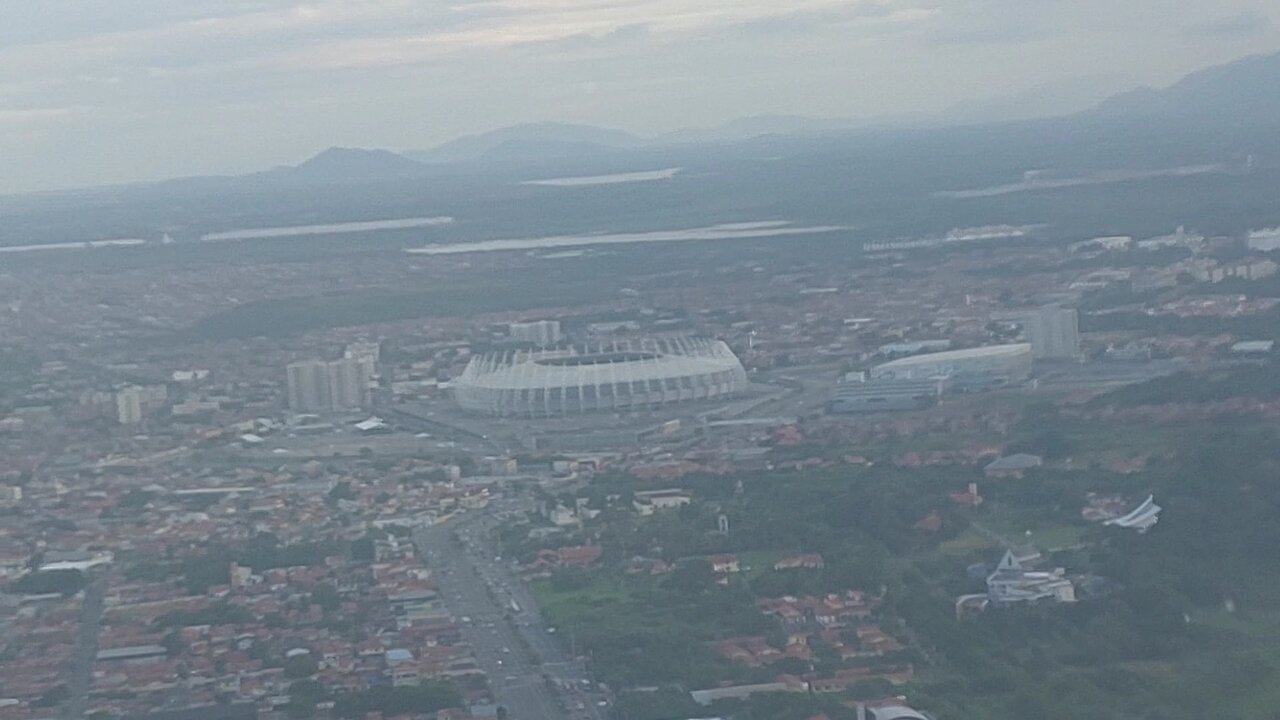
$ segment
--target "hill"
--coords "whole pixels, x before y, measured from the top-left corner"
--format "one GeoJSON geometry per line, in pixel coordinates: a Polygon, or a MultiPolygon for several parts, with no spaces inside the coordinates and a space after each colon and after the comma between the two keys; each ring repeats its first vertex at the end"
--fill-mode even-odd
{"type": "Polygon", "coordinates": [[[1166,120],[1187,123],[1202,123],[1209,122],[1238,127],[1272,124],[1280,120],[1280,53],[1250,57],[1195,72],[1170,86],[1160,89],[1142,88],[1111,97],[1083,115],[1086,119],[1103,120],[1166,120]]]}
{"type": "Polygon", "coordinates": [[[579,124],[544,122],[520,124],[483,133],[463,136],[428,150],[405,152],[406,156],[422,163],[448,163],[480,160],[503,148],[525,155],[541,158],[570,152],[574,153],[640,145],[642,141],[637,137],[623,131],[579,124]]]}
{"type": "Polygon", "coordinates": [[[311,182],[345,182],[418,177],[427,173],[428,169],[422,164],[388,150],[332,147],[294,167],[278,168],[267,173],[277,179],[299,180],[311,182]]]}

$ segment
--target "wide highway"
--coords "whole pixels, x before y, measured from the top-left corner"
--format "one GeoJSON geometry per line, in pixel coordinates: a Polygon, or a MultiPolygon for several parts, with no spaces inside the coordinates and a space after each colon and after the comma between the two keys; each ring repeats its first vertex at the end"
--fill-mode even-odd
{"type": "Polygon", "coordinates": [[[538,612],[531,593],[509,564],[494,554],[489,531],[497,522],[497,513],[515,508],[514,501],[500,501],[490,508],[443,524],[419,529],[413,539],[426,561],[441,596],[459,622],[480,666],[488,674],[496,701],[507,709],[511,720],[605,720],[608,716],[607,697],[598,690],[580,660],[567,657],[538,612]]]}

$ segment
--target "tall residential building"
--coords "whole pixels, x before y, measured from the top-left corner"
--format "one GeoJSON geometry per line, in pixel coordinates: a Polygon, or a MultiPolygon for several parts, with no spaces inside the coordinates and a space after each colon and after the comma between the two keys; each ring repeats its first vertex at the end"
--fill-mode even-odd
{"type": "Polygon", "coordinates": [[[327,364],[327,372],[331,409],[336,412],[346,410],[360,409],[369,405],[370,401],[369,384],[372,377],[373,363],[367,359],[344,358],[327,364]]]}
{"type": "Polygon", "coordinates": [[[547,347],[557,345],[562,337],[560,321],[544,320],[535,322],[515,323],[509,324],[509,334],[513,340],[529,343],[539,347],[547,347]]]}
{"type": "Polygon", "coordinates": [[[1081,352],[1077,310],[1052,306],[1048,306],[1027,315],[1024,322],[1024,330],[1027,340],[1031,343],[1033,357],[1037,359],[1073,359],[1078,357],[1081,352]]]}
{"type": "Polygon", "coordinates": [[[373,374],[373,364],[365,359],[345,358],[329,362],[318,360],[296,362],[287,366],[287,387],[289,408],[299,412],[338,412],[366,407],[370,403],[369,384],[373,374]]]}
{"type": "Polygon", "coordinates": [[[287,366],[287,378],[288,404],[291,409],[300,412],[314,412],[327,411],[330,407],[327,363],[320,360],[294,362],[287,366]]]}
{"type": "Polygon", "coordinates": [[[128,387],[116,394],[116,411],[117,421],[123,425],[129,425],[141,423],[143,416],[143,389],[135,387],[128,387]]]}

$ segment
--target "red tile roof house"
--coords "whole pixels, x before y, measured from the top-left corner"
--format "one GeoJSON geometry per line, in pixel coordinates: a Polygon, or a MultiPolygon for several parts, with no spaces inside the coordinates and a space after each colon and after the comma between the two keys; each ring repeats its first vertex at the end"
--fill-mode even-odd
{"type": "Polygon", "coordinates": [[[603,548],[597,545],[564,546],[555,550],[545,550],[539,551],[535,565],[540,565],[552,567],[586,567],[597,561],[602,556],[603,548]]]}
{"type": "Polygon", "coordinates": [[[957,505],[970,507],[974,507],[983,503],[984,499],[979,493],[977,483],[970,483],[964,491],[950,493],[950,500],[957,505]]]}
{"type": "Polygon", "coordinates": [[[808,678],[811,689],[815,692],[821,693],[830,692],[840,692],[853,685],[872,680],[885,680],[897,686],[911,681],[914,675],[913,668],[910,664],[902,666],[880,669],[869,667],[842,669],[838,671],[830,678],[808,678]]]}

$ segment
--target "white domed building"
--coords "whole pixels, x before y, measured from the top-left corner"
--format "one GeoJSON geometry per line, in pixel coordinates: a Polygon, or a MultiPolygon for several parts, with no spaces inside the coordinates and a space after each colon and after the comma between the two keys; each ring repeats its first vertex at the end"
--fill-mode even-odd
{"type": "Polygon", "coordinates": [[[741,362],[723,341],[692,337],[631,339],[549,350],[522,350],[491,353],[473,358],[464,371],[452,384],[456,403],[466,411],[500,417],[551,417],[599,411],[623,412],[730,396],[747,388],[748,380],[741,362]]]}
{"type": "Polygon", "coordinates": [[[946,380],[951,390],[963,392],[983,390],[1022,384],[1031,376],[1033,353],[1031,344],[1010,344],[914,355],[881,364],[869,369],[869,379],[879,381],[928,380],[946,380]]]}

